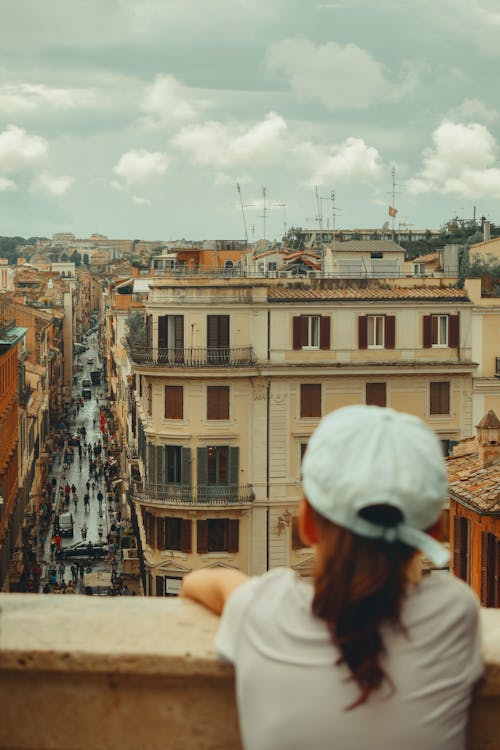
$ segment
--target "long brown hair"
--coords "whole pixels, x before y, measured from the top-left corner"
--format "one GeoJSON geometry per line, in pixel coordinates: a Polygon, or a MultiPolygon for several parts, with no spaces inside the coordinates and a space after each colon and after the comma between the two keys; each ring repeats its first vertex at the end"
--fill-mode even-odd
{"type": "MultiPolygon", "coordinates": [[[[312,612],[327,624],[333,644],[340,650],[341,655],[337,663],[347,665],[360,690],[359,698],[347,708],[352,709],[364,703],[372,692],[380,688],[385,679],[393,689],[393,684],[381,665],[380,660],[386,650],[379,629],[384,622],[404,631],[400,617],[406,589],[406,567],[416,550],[398,542],[388,543],[382,540],[362,537],[329,521],[313,510],[320,537],[312,612]]],[[[396,526],[402,519],[400,512],[389,505],[376,505],[366,509],[360,513],[364,518],[387,527],[396,526]]]]}

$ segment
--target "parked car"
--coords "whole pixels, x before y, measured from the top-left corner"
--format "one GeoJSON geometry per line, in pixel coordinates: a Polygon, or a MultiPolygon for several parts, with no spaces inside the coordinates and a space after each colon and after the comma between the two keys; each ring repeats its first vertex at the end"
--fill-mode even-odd
{"type": "Polygon", "coordinates": [[[90,388],[85,388],[83,389],[82,390],[82,397],[86,400],[90,400],[92,397],[92,390],[91,392],[90,388]]]}
{"type": "Polygon", "coordinates": [[[92,383],[91,379],[87,378],[86,378],[82,380],[82,387],[85,388],[91,388],[92,384],[92,383]]]}
{"type": "Polygon", "coordinates": [[[82,559],[87,560],[88,558],[95,559],[99,559],[105,557],[108,553],[108,545],[103,542],[99,542],[93,543],[89,541],[83,541],[72,545],[68,546],[56,551],[55,554],[56,559],[82,559]]]}
{"type": "Polygon", "coordinates": [[[75,434],[71,435],[68,439],[68,445],[71,446],[79,446],[80,444],[80,436],[75,434]]]}

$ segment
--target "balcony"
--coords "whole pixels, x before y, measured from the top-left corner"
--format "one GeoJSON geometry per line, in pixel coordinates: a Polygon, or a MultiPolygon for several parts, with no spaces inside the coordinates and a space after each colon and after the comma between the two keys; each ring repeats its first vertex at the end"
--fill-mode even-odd
{"type": "Polygon", "coordinates": [[[224,505],[245,505],[254,501],[255,497],[252,485],[215,484],[197,485],[193,486],[177,484],[162,485],[132,481],[131,491],[134,498],[140,502],[176,505],[201,505],[205,506],[224,505]]]}
{"type": "Polygon", "coordinates": [[[127,337],[128,349],[134,363],[150,367],[167,368],[181,368],[228,367],[232,368],[251,367],[257,362],[251,346],[243,347],[182,348],[163,348],[153,347],[138,343],[127,337]]]}
{"type": "MultiPolygon", "coordinates": [[[[2,636],[0,655],[0,702],[4,709],[0,726],[0,747],[46,750],[71,746],[71,750],[106,748],[164,750],[179,748],[186,750],[240,750],[235,702],[233,669],[215,658],[212,646],[219,619],[192,602],[172,599],[73,597],[2,594],[0,598],[0,624],[2,636]]],[[[499,750],[498,715],[500,708],[500,610],[482,610],[486,674],[473,703],[467,750],[499,750]]]]}

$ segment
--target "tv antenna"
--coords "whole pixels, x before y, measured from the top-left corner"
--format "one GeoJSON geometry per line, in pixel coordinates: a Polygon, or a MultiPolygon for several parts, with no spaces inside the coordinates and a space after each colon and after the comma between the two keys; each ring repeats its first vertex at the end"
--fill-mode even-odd
{"type": "Polygon", "coordinates": [[[287,230],[286,209],[286,203],[282,202],[275,202],[273,205],[277,207],[281,207],[283,210],[283,225],[284,237],[286,234],[287,230]]]}
{"type": "Polygon", "coordinates": [[[243,208],[248,207],[255,205],[253,204],[248,204],[244,205],[243,203],[241,190],[239,182],[237,182],[236,185],[239,196],[241,209],[244,227],[245,235],[245,241],[248,246],[248,234],[245,213],[243,208]]]}
{"type": "Polygon", "coordinates": [[[394,165],[391,169],[392,185],[392,190],[386,193],[391,196],[391,204],[389,208],[389,214],[392,219],[392,230],[393,238],[394,240],[395,228],[395,221],[398,211],[396,208],[396,193],[397,195],[396,187],[399,185],[396,181],[396,168],[394,165]]]}

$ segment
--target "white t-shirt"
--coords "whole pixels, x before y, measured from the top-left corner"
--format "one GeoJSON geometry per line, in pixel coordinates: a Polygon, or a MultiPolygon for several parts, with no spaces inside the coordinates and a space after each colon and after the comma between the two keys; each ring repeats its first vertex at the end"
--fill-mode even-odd
{"type": "Polygon", "coordinates": [[[245,584],[232,594],[225,606],[215,644],[217,652],[235,665],[238,703],[242,738],[245,750],[418,750],[462,750],[465,746],[465,728],[472,687],[482,674],[478,603],[471,589],[451,575],[438,574],[427,577],[417,586],[411,586],[403,606],[402,621],[407,629],[407,636],[386,625],[381,632],[388,653],[381,663],[396,687],[392,694],[386,682],[363,705],[348,711],[344,710],[359,697],[359,689],[346,665],[336,666],[339,653],[332,643],[326,625],[311,614],[312,586],[288,569],[276,569],[245,584]]]}

